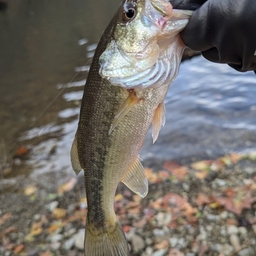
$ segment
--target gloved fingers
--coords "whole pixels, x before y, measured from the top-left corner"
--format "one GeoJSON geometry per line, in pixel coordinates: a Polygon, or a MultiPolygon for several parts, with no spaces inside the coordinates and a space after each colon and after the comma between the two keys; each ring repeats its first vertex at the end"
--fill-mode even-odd
{"type": "Polygon", "coordinates": [[[207,50],[213,47],[212,43],[213,41],[211,34],[208,34],[209,27],[207,26],[209,25],[207,21],[209,20],[208,13],[208,2],[204,3],[200,8],[195,10],[190,19],[188,23],[183,31],[181,31],[181,37],[186,46],[187,46],[193,50],[198,51],[202,51],[207,50]]]}
{"type": "Polygon", "coordinates": [[[190,10],[194,10],[200,7],[203,3],[207,1],[208,0],[169,0],[169,1],[172,5],[174,9],[179,9],[190,10]]]}

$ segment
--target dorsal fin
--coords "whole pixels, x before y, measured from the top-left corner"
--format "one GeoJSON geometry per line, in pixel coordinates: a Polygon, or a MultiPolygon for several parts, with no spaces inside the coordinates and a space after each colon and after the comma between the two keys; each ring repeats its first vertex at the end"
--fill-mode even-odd
{"type": "Polygon", "coordinates": [[[145,175],[145,171],[138,157],[131,167],[125,174],[121,181],[134,192],[139,195],[139,196],[144,197],[147,195],[148,191],[148,181],[145,175]]]}

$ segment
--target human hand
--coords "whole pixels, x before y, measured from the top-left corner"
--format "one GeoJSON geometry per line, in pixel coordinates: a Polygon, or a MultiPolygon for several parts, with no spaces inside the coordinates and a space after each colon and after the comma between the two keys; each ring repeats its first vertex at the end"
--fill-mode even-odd
{"type": "Polygon", "coordinates": [[[195,10],[189,22],[185,28],[181,33],[181,36],[185,44],[193,50],[201,51],[203,56],[210,61],[221,63],[225,63],[239,71],[247,71],[252,70],[256,71],[256,0],[171,0],[173,7],[177,9],[188,9],[195,10]]]}

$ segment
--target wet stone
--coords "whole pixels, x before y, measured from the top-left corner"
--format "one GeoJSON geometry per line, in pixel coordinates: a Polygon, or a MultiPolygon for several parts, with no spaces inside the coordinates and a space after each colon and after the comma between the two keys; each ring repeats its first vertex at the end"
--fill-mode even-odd
{"type": "Polygon", "coordinates": [[[85,233],[85,229],[80,229],[77,234],[76,234],[74,238],[75,238],[75,247],[81,250],[85,249],[84,248],[84,241],[85,233]]]}
{"type": "Polygon", "coordinates": [[[166,249],[161,249],[156,251],[151,255],[154,256],[164,256],[167,251],[166,249]]]}
{"type": "Polygon", "coordinates": [[[75,243],[75,238],[73,237],[69,239],[64,242],[64,247],[66,250],[70,250],[72,248],[75,243]]]}
{"type": "Polygon", "coordinates": [[[171,247],[175,247],[176,246],[178,242],[178,238],[174,237],[170,238],[169,240],[171,247]]]}
{"type": "Polygon", "coordinates": [[[53,210],[56,209],[59,204],[59,202],[58,201],[54,201],[46,205],[46,208],[51,212],[55,211],[53,210]]]}
{"type": "Polygon", "coordinates": [[[134,234],[134,235],[131,239],[132,246],[135,253],[137,253],[141,251],[145,246],[145,242],[141,237],[141,236],[134,234]]]}
{"type": "Polygon", "coordinates": [[[227,232],[229,235],[233,234],[237,234],[238,233],[238,229],[237,226],[231,225],[227,227],[227,232]]]}

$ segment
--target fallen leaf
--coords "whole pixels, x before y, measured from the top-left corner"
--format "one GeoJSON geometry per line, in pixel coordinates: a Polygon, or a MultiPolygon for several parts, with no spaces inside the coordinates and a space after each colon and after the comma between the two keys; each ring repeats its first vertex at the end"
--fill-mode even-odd
{"type": "Polygon", "coordinates": [[[157,250],[164,249],[168,249],[169,247],[169,242],[166,240],[161,241],[160,243],[158,243],[154,246],[156,250],[157,248],[157,250]]]}
{"type": "Polygon", "coordinates": [[[14,157],[21,157],[27,154],[30,150],[29,148],[25,146],[21,146],[21,147],[17,149],[14,155],[14,157]]]}
{"type": "Polygon", "coordinates": [[[202,160],[204,161],[200,161],[192,163],[191,166],[194,170],[199,171],[203,171],[208,170],[210,169],[211,161],[207,160],[202,160]]]}
{"type": "Polygon", "coordinates": [[[164,167],[167,170],[179,180],[184,180],[185,177],[189,171],[189,169],[187,167],[179,165],[179,164],[173,161],[168,161],[170,162],[165,162],[164,167]]]}
{"type": "Polygon", "coordinates": [[[62,193],[67,192],[73,189],[73,188],[77,182],[77,179],[75,178],[71,178],[68,182],[63,184],[58,187],[58,194],[64,194],[62,193]]]}
{"type": "Polygon", "coordinates": [[[8,234],[13,232],[17,232],[17,229],[14,227],[10,227],[6,228],[1,234],[0,232],[0,237],[2,237],[8,234]]]}
{"type": "Polygon", "coordinates": [[[5,223],[5,221],[11,218],[12,218],[12,214],[11,213],[7,213],[3,215],[0,219],[0,226],[5,223]]]}
{"type": "Polygon", "coordinates": [[[116,195],[114,199],[114,201],[121,201],[123,199],[123,195],[119,193],[119,194],[116,195]]]}
{"type": "Polygon", "coordinates": [[[38,189],[36,185],[30,185],[24,189],[24,193],[26,196],[30,196],[34,194],[38,189]]]}
{"type": "Polygon", "coordinates": [[[54,214],[55,218],[60,219],[65,217],[66,215],[66,210],[61,208],[55,208],[53,211],[53,216],[54,214]]]}
{"type": "Polygon", "coordinates": [[[14,250],[15,255],[16,254],[19,253],[24,249],[24,245],[23,244],[19,244],[21,245],[16,246],[14,250]]]}
{"type": "Polygon", "coordinates": [[[208,175],[208,171],[197,171],[199,172],[195,172],[195,176],[199,179],[203,179],[208,175]]]}
{"type": "Polygon", "coordinates": [[[195,199],[195,204],[199,206],[210,204],[212,201],[209,196],[208,196],[204,194],[200,193],[196,196],[198,197],[195,199]]]}
{"type": "Polygon", "coordinates": [[[231,154],[230,152],[230,159],[233,164],[235,164],[240,161],[243,156],[244,155],[232,152],[231,154]]]}
{"type": "Polygon", "coordinates": [[[58,222],[55,222],[52,224],[51,225],[48,229],[48,232],[51,233],[52,233],[58,229],[62,227],[63,227],[63,223],[60,221],[56,221],[58,222]]]}

